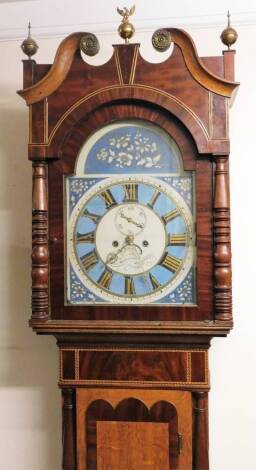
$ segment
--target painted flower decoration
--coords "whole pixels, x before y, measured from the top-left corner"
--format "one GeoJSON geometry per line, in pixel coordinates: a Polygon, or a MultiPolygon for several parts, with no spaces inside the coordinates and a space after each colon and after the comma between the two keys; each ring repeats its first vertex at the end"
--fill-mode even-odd
{"type": "Polygon", "coordinates": [[[141,166],[147,168],[161,168],[161,164],[160,164],[162,156],[158,151],[156,143],[152,141],[147,137],[143,137],[141,133],[138,130],[134,137],[128,133],[119,137],[113,137],[109,139],[109,148],[103,148],[98,152],[97,157],[98,160],[106,161],[109,165],[113,164],[117,167],[121,168],[135,166],[141,166]]]}

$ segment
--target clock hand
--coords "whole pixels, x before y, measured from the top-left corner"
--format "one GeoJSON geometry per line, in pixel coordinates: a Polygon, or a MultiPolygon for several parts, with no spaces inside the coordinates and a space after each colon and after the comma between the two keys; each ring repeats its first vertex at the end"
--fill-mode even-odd
{"type": "Polygon", "coordinates": [[[140,252],[142,255],[142,250],[140,246],[134,243],[133,244],[134,239],[134,235],[127,235],[123,244],[119,250],[116,251],[118,252],[112,253],[114,252],[109,253],[106,260],[106,263],[110,264],[114,263],[117,259],[119,254],[128,246],[132,246],[137,248],[140,252]]]}
{"type": "Polygon", "coordinates": [[[124,247],[124,245],[118,250],[116,251],[118,252],[113,253],[115,252],[111,252],[107,255],[106,262],[107,264],[111,264],[115,262],[117,259],[119,254],[120,254],[124,247]]]}
{"type": "Polygon", "coordinates": [[[120,214],[121,218],[122,218],[128,221],[128,222],[133,224],[139,228],[144,228],[145,225],[141,223],[134,221],[131,217],[127,216],[122,212],[120,212],[120,214]]]}
{"type": "Polygon", "coordinates": [[[140,246],[134,243],[134,240],[135,236],[130,234],[131,235],[127,235],[125,241],[126,241],[126,245],[133,246],[139,249],[139,250],[142,255],[142,250],[140,246]]]}
{"type": "Polygon", "coordinates": [[[140,246],[134,243],[133,242],[130,246],[136,247],[140,252],[142,255],[143,252],[140,246]]]}
{"type": "Polygon", "coordinates": [[[134,240],[134,236],[132,235],[128,235],[125,239],[125,240],[122,246],[114,253],[115,252],[111,252],[107,255],[106,262],[107,263],[109,264],[113,263],[117,260],[118,256],[123,250],[126,246],[132,244],[130,243],[134,240]]]}

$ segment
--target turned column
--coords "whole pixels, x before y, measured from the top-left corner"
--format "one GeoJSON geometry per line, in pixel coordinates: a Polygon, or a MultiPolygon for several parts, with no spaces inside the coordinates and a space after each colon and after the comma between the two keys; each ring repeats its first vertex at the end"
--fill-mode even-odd
{"type": "Polygon", "coordinates": [[[193,440],[193,470],[209,470],[209,453],[208,430],[208,393],[206,392],[199,391],[193,393],[194,403],[193,409],[194,413],[193,440]]]}
{"type": "Polygon", "coordinates": [[[72,389],[62,389],[62,407],[63,415],[62,437],[63,451],[62,470],[76,470],[76,439],[75,410],[75,391],[72,389]]]}
{"type": "Polygon", "coordinates": [[[47,189],[47,167],[45,162],[35,162],[33,165],[33,174],[32,213],[32,320],[42,320],[44,321],[48,319],[49,306],[48,283],[49,270],[48,265],[49,260],[48,243],[48,212],[47,189]]]}
{"type": "Polygon", "coordinates": [[[215,281],[214,285],[215,299],[215,319],[221,321],[227,321],[232,322],[232,289],[231,266],[231,251],[230,228],[230,205],[229,184],[228,161],[228,156],[215,156],[216,167],[215,174],[214,218],[214,275],[215,281]]]}

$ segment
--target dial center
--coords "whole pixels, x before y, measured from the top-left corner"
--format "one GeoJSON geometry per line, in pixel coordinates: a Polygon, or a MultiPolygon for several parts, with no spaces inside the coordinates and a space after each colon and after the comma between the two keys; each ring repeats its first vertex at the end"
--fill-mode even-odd
{"type": "Polygon", "coordinates": [[[140,233],[146,226],[147,218],[144,208],[142,206],[135,203],[127,203],[122,205],[117,211],[115,217],[115,224],[118,231],[125,235],[132,235],[134,236],[140,233]]]}
{"type": "Polygon", "coordinates": [[[95,239],[96,247],[99,256],[103,262],[113,271],[123,275],[135,275],[145,273],[158,263],[165,251],[166,247],[166,233],[164,224],[158,215],[150,208],[144,205],[137,203],[124,203],[111,209],[102,217],[97,227],[95,239]],[[113,241],[118,242],[114,244],[113,241]]]}

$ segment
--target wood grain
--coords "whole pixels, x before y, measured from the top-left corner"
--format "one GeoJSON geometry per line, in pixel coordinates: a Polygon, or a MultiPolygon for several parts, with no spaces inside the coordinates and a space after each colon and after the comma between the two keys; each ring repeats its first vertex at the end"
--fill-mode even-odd
{"type": "Polygon", "coordinates": [[[187,356],[186,352],[174,352],[136,351],[99,351],[81,351],[79,355],[79,365],[80,372],[79,376],[81,380],[85,379],[94,380],[129,381],[138,381],[187,382],[187,356]]]}
{"type": "MultiPolygon", "coordinates": [[[[179,454],[177,445],[178,443],[178,420],[176,408],[171,403],[164,401],[158,401],[149,409],[142,401],[136,398],[126,398],[119,403],[115,408],[107,401],[103,400],[96,400],[91,403],[88,408],[86,414],[87,456],[87,467],[92,470],[98,470],[98,452],[97,454],[98,438],[97,429],[102,421],[116,423],[120,422],[131,423],[135,423],[139,422],[145,425],[149,423],[166,423],[168,427],[168,462],[173,470],[178,469],[178,462],[179,454]]],[[[134,448],[136,445],[136,439],[133,443],[134,448]]]]}
{"type": "Polygon", "coordinates": [[[192,442],[192,411],[191,394],[188,392],[163,391],[146,390],[142,391],[137,389],[131,391],[118,389],[77,389],[77,425],[80,431],[78,436],[77,449],[77,470],[96,470],[97,456],[96,450],[97,446],[96,422],[106,421],[117,422],[144,422],[169,423],[169,456],[172,470],[191,470],[192,460],[191,450],[192,442]],[[177,431],[183,435],[183,449],[179,455],[177,448],[177,431]],[[87,421],[87,427],[84,426],[87,421]]]}
{"type": "MultiPolygon", "coordinates": [[[[90,94],[77,100],[68,92],[69,84],[65,82],[62,96],[66,96],[66,100],[61,109],[57,103],[55,95],[48,99],[51,112],[49,118],[49,141],[45,145],[45,151],[48,158],[55,157],[58,153],[52,151],[55,147],[62,139],[67,137],[70,132],[70,126],[84,118],[85,115],[102,106],[117,102],[129,100],[141,102],[146,102],[154,107],[157,106],[167,111],[180,120],[192,135],[200,154],[219,152],[225,153],[229,151],[229,144],[226,134],[226,128],[224,135],[217,139],[212,139],[209,132],[208,126],[210,119],[208,107],[209,103],[209,94],[204,92],[205,97],[199,101],[204,104],[203,111],[198,115],[194,110],[198,110],[198,100],[194,98],[198,96],[200,90],[186,94],[184,88],[180,88],[181,96],[185,102],[166,91],[159,90],[156,86],[156,80],[153,80],[152,85],[137,84],[132,86],[128,85],[111,85],[102,89],[97,90],[90,94]],[[73,101],[73,105],[67,106],[69,99],[73,101]],[[188,100],[189,105],[185,104],[188,100]],[[63,113],[63,106],[65,110],[63,113]]],[[[35,142],[31,149],[31,153],[37,146],[35,142]]],[[[221,97],[222,102],[226,102],[225,98],[221,97]]],[[[187,83],[185,89],[189,87],[187,83]]],[[[215,118],[213,124],[217,122],[215,118]]]]}
{"type": "Polygon", "coordinates": [[[209,454],[208,431],[208,394],[205,392],[199,392],[201,391],[193,393],[194,403],[194,421],[193,444],[193,470],[209,470],[209,454]]]}
{"type": "Polygon", "coordinates": [[[84,62],[78,52],[82,31],[69,36],[60,44],[53,65],[24,60],[24,89],[18,92],[30,106],[30,130],[29,157],[33,162],[32,266],[32,317],[30,324],[38,333],[55,335],[61,350],[60,374],[63,400],[63,470],[92,470],[101,469],[122,470],[148,468],[163,470],[208,470],[208,366],[206,356],[212,336],[225,336],[232,326],[230,218],[228,159],[229,152],[228,121],[229,108],[238,86],[234,81],[234,51],[225,51],[222,57],[199,58],[193,41],[184,31],[169,28],[174,45],[172,55],[165,61],[156,65],[145,61],[139,52],[139,45],[115,45],[113,55],[107,63],[96,67],[84,62]],[[158,125],[174,139],[182,155],[184,170],[195,171],[195,186],[197,250],[197,305],[192,307],[116,306],[65,306],[65,299],[63,179],[74,172],[77,156],[86,139],[101,126],[124,119],[141,119],[158,125]],[[178,451],[179,433],[183,438],[183,447],[178,451]]]}
{"type": "Polygon", "coordinates": [[[19,90],[18,93],[26,100],[27,104],[31,104],[41,100],[48,96],[56,89],[57,89],[65,78],[71,66],[73,57],[76,51],[79,46],[82,36],[88,33],[84,32],[72,34],[63,40],[60,45],[58,49],[52,66],[46,76],[41,79],[38,83],[24,90],[19,90]]]}
{"type": "Polygon", "coordinates": [[[22,59],[23,65],[23,87],[24,89],[29,87],[33,85],[34,81],[34,72],[36,64],[36,61],[32,59],[24,59],[23,61],[22,59]]]}
{"type": "Polygon", "coordinates": [[[214,253],[215,295],[215,318],[219,321],[232,321],[232,284],[231,261],[230,217],[230,205],[229,192],[228,169],[228,156],[216,156],[215,188],[214,209],[214,253]]]}
{"type": "Polygon", "coordinates": [[[33,205],[32,214],[32,319],[44,321],[48,320],[49,308],[48,277],[49,273],[48,266],[49,257],[48,244],[48,214],[47,191],[47,167],[44,161],[33,164],[33,186],[32,201],[33,205]]]}
{"type": "Polygon", "coordinates": [[[223,50],[224,66],[224,75],[227,80],[231,80],[234,81],[235,77],[235,66],[234,62],[236,51],[234,50],[225,50],[224,52],[223,50]]]}
{"type": "Polygon", "coordinates": [[[60,385],[79,386],[108,383],[108,385],[114,387],[118,384],[123,383],[126,387],[135,386],[150,387],[154,386],[169,387],[201,387],[208,389],[209,385],[208,378],[208,372],[207,351],[203,350],[183,349],[184,350],[172,349],[135,348],[113,347],[90,347],[84,348],[78,345],[73,349],[69,346],[60,350],[60,385]]]}
{"type": "Polygon", "coordinates": [[[195,45],[192,39],[185,31],[173,28],[169,28],[172,40],[180,47],[184,56],[184,59],[189,70],[192,75],[201,85],[210,90],[216,93],[227,97],[231,97],[232,93],[239,85],[238,83],[232,82],[226,79],[223,79],[217,76],[208,70],[198,56],[195,45]]]}
{"type": "Polygon", "coordinates": [[[97,422],[97,470],[139,470],[143,469],[148,470],[168,470],[172,468],[169,464],[169,433],[168,424],[163,423],[109,422],[97,422]]]}
{"type": "MultiPolygon", "coordinates": [[[[79,47],[82,36],[88,33],[83,32],[79,32],[71,35],[64,39],[60,45],[57,51],[54,62],[48,74],[37,83],[32,86],[18,92],[26,101],[28,105],[37,102],[53,93],[59,87],[66,77],[72,64],[76,51],[79,47]]],[[[193,40],[188,34],[181,30],[173,28],[169,28],[172,40],[181,50],[187,67],[193,78],[197,81],[204,87],[218,94],[225,96],[230,97],[235,89],[237,88],[238,84],[214,75],[211,71],[207,69],[198,56],[193,40]]]]}
{"type": "Polygon", "coordinates": [[[63,451],[62,470],[76,470],[76,434],[75,411],[75,395],[74,390],[70,389],[62,389],[62,435],[63,451]]]}
{"type": "Polygon", "coordinates": [[[149,322],[158,321],[203,321],[213,319],[213,286],[212,247],[213,243],[212,220],[212,200],[213,196],[212,183],[212,161],[208,158],[197,160],[197,152],[191,137],[185,128],[169,114],[155,106],[149,108],[146,104],[114,103],[103,107],[79,121],[79,125],[75,125],[67,138],[61,141],[61,148],[57,149],[61,160],[51,160],[48,165],[49,171],[49,192],[55,196],[49,201],[49,215],[50,219],[49,234],[50,239],[54,239],[58,242],[50,244],[51,282],[51,305],[52,319],[67,320],[79,320],[132,321],[138,322],[145,320],[149,322]],[[197,307],[191,307],[173,307],[158,308],[150,306],[137,307],[112,305],[108,306],[92,306],[88,307],[64,306],[64,226],[63,201],[63,177],[73,173],[77,155],[84,142],[85,136],[91,135],[100,126],[121,119],[131,119],[145,119],[150,122],[157,122],[176,142],[181,151],[185,169],[191,170],[196,169],[195,177],[197,217],[197,307]]]}
{"type": "Polygon", "coordinates": [[[143,344],[165,345],[181,344],[182,348],[189,344],[193,344],[196,348],[198,345],[209,346],[210,337],[223,337],[227,335],[232,327],[232,323],[228,321],[217,322],[214,320],[204,322],[198,321],[173,321],[149,322],[146,320],[139,322],[128,321],[124,322],[120,321],[90,320],[49,320],[43,323],[36,320],[30,322],[31,327],[37,332],[41,334],[51,334],[58,338],[65,338],[70,337],[71,344],[73,344],[74,336],[78,336],[80,343],[91,344],[95,342],[106,344],[112,343],[114,340],[119,344],[143,344]]]}

